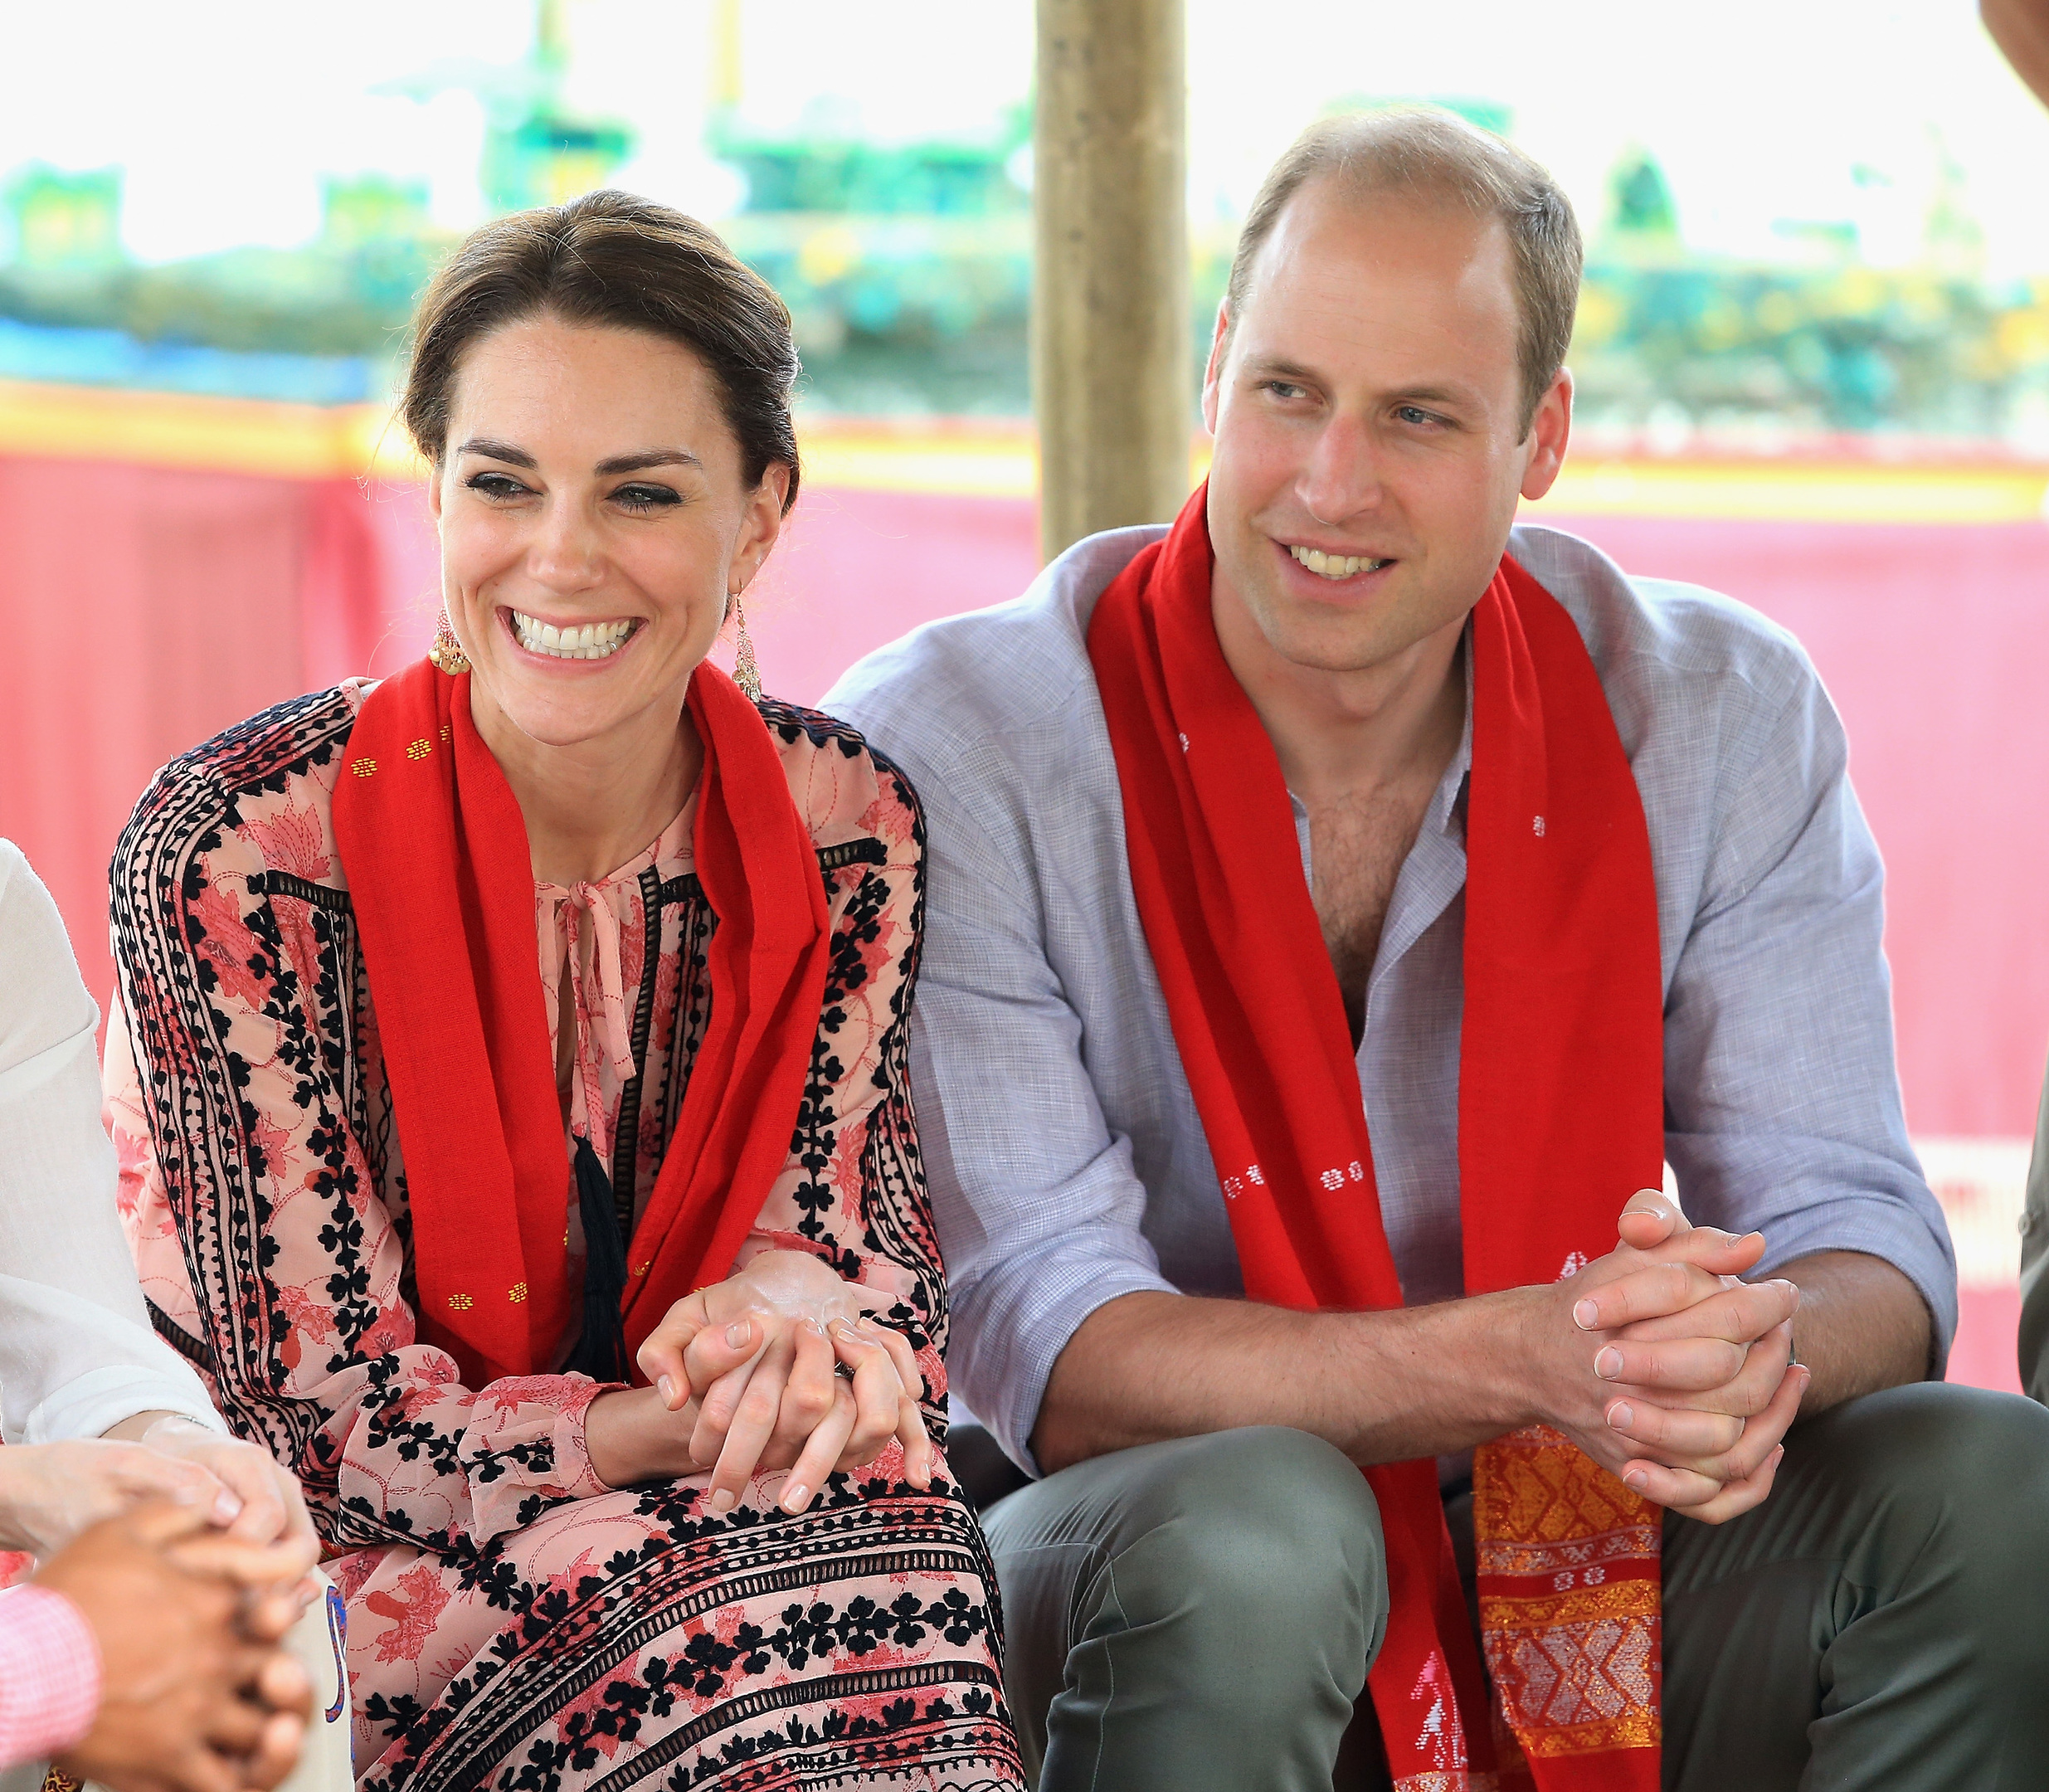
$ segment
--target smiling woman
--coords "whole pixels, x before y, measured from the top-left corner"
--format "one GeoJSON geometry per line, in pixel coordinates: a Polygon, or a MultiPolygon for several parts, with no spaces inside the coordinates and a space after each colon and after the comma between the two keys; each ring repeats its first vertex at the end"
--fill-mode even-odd
{"type": "Polygon", "coordinates": [[[907,1030],[922,928],[924,836],[915,793],[854,732],[820,714],[746,697],[705,659],[728,609],[771,552],[799,480],[786,400],[796,364],[781,302],[693,220],[604,192],[490,225],[465,245],[422,299],[404,416],[432,468],[448,627],[441,651],[379,685],[355,681],[256,716],[168,767],[142,799],[116,856],[114,914],[122,996],[107,1054],[132,1240],[158,1330],[202,1371],[231,1422],[299,1473],[348,1602],[358,1760],[367,1787],[614,1785],[657,1774],[675,1786],[1019,1785],[1000,1685],[986,1547],[942,1458],[946,1297],[906,1085],[907,1030]]]}

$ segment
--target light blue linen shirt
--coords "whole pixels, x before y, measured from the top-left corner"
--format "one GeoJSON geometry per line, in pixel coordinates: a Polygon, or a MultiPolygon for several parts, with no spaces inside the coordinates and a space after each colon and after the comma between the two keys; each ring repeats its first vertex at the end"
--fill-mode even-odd
{"type": "MultiPolygon", "coordinates": [[[[1225,1208],[1132,894],[1119,783],[1085,640],[1095,600],[1156,528],[1113,531],[1078,543],[1015,602],[929,625],[859,662],[824,700],[903,767],[922,796],[929,832],[927,929],[913,1032],[913,1092],[951,1294],[952,1384],[1020,1466],[1054,1359],[1095,1307],[1136,1289],[1239,1296],[1243,1286],[1225,1208]]],[[[1789,634],[1730,598],[1691,586],[1628,577],[1589,543],[1550,528],[1522,527],[1510,549],[1572,614],[1597,668],[1645,805],[1656,874],[1665,1000],[1667,1155],[1691,1219],[1768,1237],[1764,1270],[1819,1249],[1863,1251],[1895,1264],[1921,1292],[1934,1317],[1939,1366],[1956,1323],[1955,1265],[1944,1222],[1908,1142],[1895,1069],[1879,855],[1848,781],[1843,728],[1809,660],[1789,634]]],[[[1468,728],[1398,875],[1370,977],[1358,1064],[1385,1232],[1409,1304],[1462,1295],[1457,1122],[1465,858],[1463,799],[1471,760],[1468,728]]],[[[1303,862],[1275,876],[1312,875],[1307,819],[1295,806],[1303,862]]]]}

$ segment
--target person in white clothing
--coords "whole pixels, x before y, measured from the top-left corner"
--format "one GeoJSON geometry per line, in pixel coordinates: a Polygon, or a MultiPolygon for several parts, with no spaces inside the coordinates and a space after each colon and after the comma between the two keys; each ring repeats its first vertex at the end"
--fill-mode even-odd
{"type": "Polygon", "coordinates": [[[116,1210],[115,1156],[100,1123],[95,1006],[82,984],[55,904],[17,847],[0,839],[0,1549],[35,1556],[41,1567],[30,1584],[0,1593],[0,1786],[41,1780],[43,1760],[131,1792],[217,1792],[278,1784],[300,1755],[311,1690],[306,1669],[328,1651],[326,1607],[298,1616],[320,1587],[304,1580],[318,1548],[297,1484],[265,1450],[230,1437],[197,1376],[152,1332],[116,1210]]]}

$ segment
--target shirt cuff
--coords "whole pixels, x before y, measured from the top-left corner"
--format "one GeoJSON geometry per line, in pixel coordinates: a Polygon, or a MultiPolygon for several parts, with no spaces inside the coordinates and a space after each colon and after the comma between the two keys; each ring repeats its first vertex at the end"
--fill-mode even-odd
{"type": "Polygon", "coordinates": [[[0,1768],[61,1755],[82,1741],[90,1729],[100,1701],[101,1661],[96,1639],[78,1609],[60,1594],[31,1585],[0,1593],[0,1768]]]}
{"type": "Polygon", "coordinates": [[[1055,1362],[1083,1322],[1101,1307],[1129,1293],[1180,1293],[1156,1269],[1127,1259],[1062,1254],[1045,1261],[1028,1258],[1003,1265],[953,1293],[949,1379],[1010,1459],[1034,1479],[1042,1474],[1029,1443],[1055,1362]]]}

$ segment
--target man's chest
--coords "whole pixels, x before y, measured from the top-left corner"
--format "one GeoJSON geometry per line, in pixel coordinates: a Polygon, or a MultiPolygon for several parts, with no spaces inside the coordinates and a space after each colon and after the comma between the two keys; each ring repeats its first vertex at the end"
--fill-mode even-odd
{"type": "Polygon", "coordinates": [[[1400,871],[1414,843],[1428,800],[1428,791],[1396,789],[1348,794],[1307,804],[1311,841],[1311,890],[1326,947],[1343,996],[1355,1043],[1363,1028],[1365,997],[1400,871]]]}

